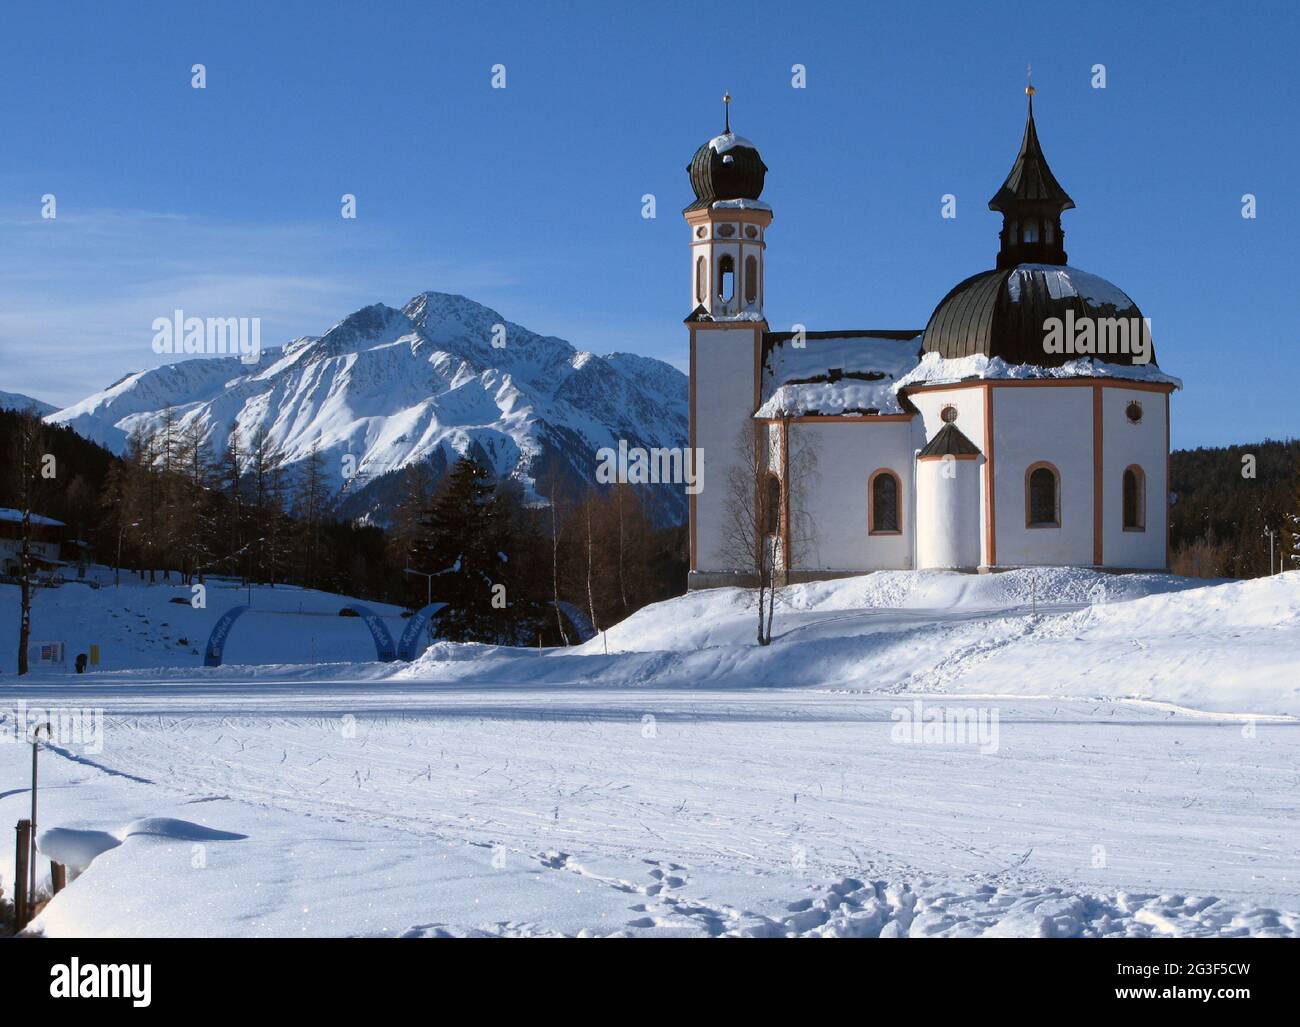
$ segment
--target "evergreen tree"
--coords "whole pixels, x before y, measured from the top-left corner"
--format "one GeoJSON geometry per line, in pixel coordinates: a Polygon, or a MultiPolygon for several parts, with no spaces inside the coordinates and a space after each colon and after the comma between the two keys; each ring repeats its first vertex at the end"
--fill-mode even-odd
{"type": "MultiPolygon", "coordinates": [[[[390,540],[390,553],[392,561],[401,568],[424,566],[420,554],[424,532],[422,524],[428,511],[433,491],[434,476],[429,462],[418,462],[404,468],[400,497],[393,513],[390,540]]],[[[426,594],[425,582],[412,575],[407,575],[407,584],[416,608],[423,605],[426,594]]]]}
{"type": "Polygon", "coordinates": [[[507,632],[510,588],[502,511],[489,470],[468,456],[457,462],[439,489],[421,526],[422,532],[416,556],[424,566],[416,568],[433,574],[433,599],[450,604],[439,618],[439,634],[456,641],[496,641],[507,632]]]}
{"type": "Polygon", "coordinates": [[[1291,491],[1291,501],[1289,510],[1282,512],[1282,570],[1287,571],[1300,571],[1300,467],[1297,467],[1294,484],[1291,491]]]}

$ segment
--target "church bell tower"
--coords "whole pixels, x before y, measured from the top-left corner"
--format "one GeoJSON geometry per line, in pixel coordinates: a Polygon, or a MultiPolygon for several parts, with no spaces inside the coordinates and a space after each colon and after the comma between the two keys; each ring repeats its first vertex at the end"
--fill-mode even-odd
{"type": "Polygon", "coordinates": [[[707,468],[703,491],[688,496],[690,516],[690,588],[742,583],[746,568],[729,566],[736,561],[728,543],[727,485],[733,469],[745,466],[743,446],[759,444],[759,430],[752,417],[760,404],[762,345],[767,326],[765,315],[764,257],[767,230],[773,219],[771,208],[760,198],[767,169],[755,145],[731,131],[729,94],[724,96],[724,131],[699,147],[687,168],[695,199],[683,212],[690,232],[690,315],[685,319],[690,333],[690,444],[698,462],[707,468]]]}
{"type": "Polygon", "coordinates": [[[765,233],[772,220],[771,208],[759,198],[767,169],[755,145],[731,131],[729,114],[731,95],[724,95],[724,132],[700,146],[687,167],[696,199],[683,213],[691,231],[691,305],[694,315],[714,319],[759,320],[763,318],[765,233]]]}

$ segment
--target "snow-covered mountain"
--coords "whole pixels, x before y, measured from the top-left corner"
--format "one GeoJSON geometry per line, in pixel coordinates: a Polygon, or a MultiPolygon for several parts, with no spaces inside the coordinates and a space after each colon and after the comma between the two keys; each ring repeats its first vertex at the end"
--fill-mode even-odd
{"type": "Polygon", "coordinates": [[[53,405],[23,394],[0,391],[0,409],[16,410],[20,411],[35,408],[38,414],[45,415],[53,412],[58,409],[53,405]]]}
{"type": "MultiPolygon", "coordinates": [[[[539,335],[462,296],[425,291],[399,310],[379,303],[356,311],[320,336],[300,337],[282,348],[264,349],[257,364],[245,364],[237,357],[201,357],[127,375],[113,385],[47,417],[119,453],[135,427],[160,428],[168,410],[181,428],[199,421],[216,456],[225,452],[233,429],[246,441],[263,428],[274,450],[292,465],[319,448],[340,500],[340,510],[352,516],[370,513],[382,521],[395,490],[398,469],[427,460],[439,471],[467,452],[486,462],[499,477],[514,477],[533,495],[549,495],[553,486],[569,492],[594,479],[596,449],[626,440],[629,446],[685,447],[687,440],[687,377],[659,360],[623,353],[602,356],[580,351],[560,338],[539,335]]],[[[682,486],[658,485],[647,497],[659,518],[676,522],[686,518],[682,486]]]]}

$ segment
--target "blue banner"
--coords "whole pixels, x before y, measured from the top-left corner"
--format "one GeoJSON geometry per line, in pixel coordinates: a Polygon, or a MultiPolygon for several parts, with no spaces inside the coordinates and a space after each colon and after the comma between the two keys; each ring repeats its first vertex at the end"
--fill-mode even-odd
{"type": "Polygon", "coordinates": [[[433,602],[416,613],[409,619],[400,639],[398,652],[401,659],[409,662],[414,660],[424,651],[421,640],[432,617],[449,604],[443,602],[433,602]]]}
{"type": "Polygon", "coordinates": [[[204,666],[211,667],[221,666],[224,646],[232,626],[236,619],[250,608],[246,605],[239,605],[229,609],[222,615],[214,626],[204,651],[204,666]]]}
{"type": "Polygon", "coordinates": [[[398,658],[393,641],[387,627],[377,615],[367,607],[357,603],[351,603],[343,608],[354,612],[363,619],[371,633],[375,644],[377,659],[382,662],[392,662],[398,658]]]}

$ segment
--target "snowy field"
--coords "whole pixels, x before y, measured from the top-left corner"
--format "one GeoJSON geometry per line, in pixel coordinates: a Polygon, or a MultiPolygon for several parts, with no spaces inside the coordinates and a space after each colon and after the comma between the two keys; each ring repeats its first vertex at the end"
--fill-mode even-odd
{"type": "MultiPolygon", "coordinates": [[[[72,585],[39,596],[36,637],[105,636],[106,672],[0,678],[0,710],[31,706],[103,709],[102,745],[60,744],[42,753],[41,826],[46,850],[84,870],[31,926],[56,935],[1032,935],[1300,935],[1300,574],[1209,586],[1164,575],[1104,576],[1073,569],[986,576],[886,573],[790,589],[777,613],[777,642],[758,650],[744,595],[727,589],[695,594],[650,608],[574,651],[509,650],[438,643],[416,664],[377,665],[361,623],[332,616],[341,598],[298,590],[254,590],[254,609],[277,610],[227,651],[267,665],[201,669],[193,639],[235,596],[196,612],[167,602],[181,590],[124,586],[116,595],[72,585]]],[[[0,824],[28,815],[30,747],[0,743],[0,824]]],[[[0,865],[6,894],[14,871],[10,834],[0,865]]],[[[12,624],[13,587],[0,585],[0,614],[12,624]]]]}

